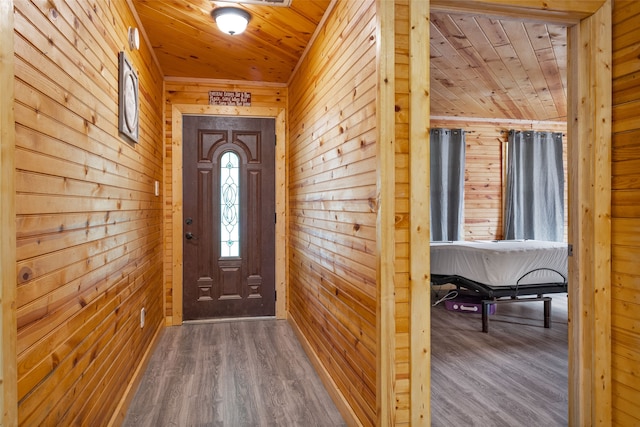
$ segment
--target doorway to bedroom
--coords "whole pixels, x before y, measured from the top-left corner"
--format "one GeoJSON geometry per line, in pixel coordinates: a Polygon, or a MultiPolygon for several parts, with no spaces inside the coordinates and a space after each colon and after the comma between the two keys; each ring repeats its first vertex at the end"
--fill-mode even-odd
{"type": "MultiPolygon", "coordinates": [[[[567,25],[431,10],[431,130],[462,133],[464,138],[460,144],[464,166],[458,170],[460,202],[462,217],[459,233],[444,240],[484,241],[505,240],[505,208],[510,131],[521,132],[543,131],[563,138],[560,147],[562,218],[563,231],[559,239],[566,245],[568,225],[567,173],[568,169],[567,132],[568,101],[567,66],[568,48],[567,25]]],[[[431,310],[432,367],[432,425],[445,425],[479,423],[498,425],[566,425],[568,421],[568,293],[545,294],[552,308],[549,329],[544,328],[545,305],[542,301],[488,306],[490,325],[489,334],[481,334],[480,305],[474,300],[468,305],[445,303],[446,298],[456,296],[445,286],[432,293],[432,302],[442,301],[431,310]],[[491,407],[511,410],[487,411],[491,407]]],[[[443,173],[445,183],[456,176],[454,164],[443,173]]],[[[567,264],[565,256],[563,278],[566,290],[567,264]]],[[[432,153],[440,153],[431,142],[432,153]]],[[[444,206],[433,202],[431,206],[444,206]]]]}

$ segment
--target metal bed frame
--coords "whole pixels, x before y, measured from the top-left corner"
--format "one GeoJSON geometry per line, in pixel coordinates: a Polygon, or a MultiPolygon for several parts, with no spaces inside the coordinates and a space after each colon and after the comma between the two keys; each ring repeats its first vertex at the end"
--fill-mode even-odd
{"type": "Polygon", "coordinates": [[[551,302],[552,298],[543,296],[545,294],[567,292],[568,287],[567,278],[562,274],[556,270],[548,268],[537,268],[526,273],[518,279],[515,285],[503,286],[493,286],[482,283],[457,275],[431,275],[431,284],[438,286],[449,284],[455,285],[458,290],[465,289],[473,296],[480,296],[482,299],[482,331],[487,334],[489,325],[489,305],[506,303],[540,301],[544,302],[544,328],[550,328],[551,324],[550,320],[551,314],[551,302]],[[557,273],[562,278],[562,282],[558,282],[533,284],[519,284],[523,279],[534,272],[543,270],[550,271],[557,273]]]}

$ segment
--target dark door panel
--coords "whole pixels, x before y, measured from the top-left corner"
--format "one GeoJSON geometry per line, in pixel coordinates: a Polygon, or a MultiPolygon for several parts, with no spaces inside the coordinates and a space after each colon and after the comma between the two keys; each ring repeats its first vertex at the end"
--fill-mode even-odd
{"type": "Polygon", "coordinates": [[[197,116],[183,116],[183,189],[184,223],[183,254],[184,258],[183,291],[183,318],[189,320],[223,317],[275,315],[275,119],[197,116]]]}

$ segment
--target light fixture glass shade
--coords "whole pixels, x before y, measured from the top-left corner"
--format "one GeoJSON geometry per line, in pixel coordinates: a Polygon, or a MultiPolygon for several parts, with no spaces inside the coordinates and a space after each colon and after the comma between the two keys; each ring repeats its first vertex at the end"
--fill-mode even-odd
{"type": "Polygon", "coordinates": [[[231,35],[236,35],[242,33],[246,28],[250,17],[249,13],[242,9],[231,7],[223,7],[212,10],[211,14],[220,30],[231,35]]]}

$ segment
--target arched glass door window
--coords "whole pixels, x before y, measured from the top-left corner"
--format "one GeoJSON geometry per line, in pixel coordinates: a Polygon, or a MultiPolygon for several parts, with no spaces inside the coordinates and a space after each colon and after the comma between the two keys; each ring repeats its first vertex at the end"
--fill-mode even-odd
{"type": "Polygon", "coordinates": [[[239,156],[233,152],[230,151],[223,153],[220,163],[220,198],[221,210],[220,233],[221,238],[220,247],[220,257],[238,257],[240,254],[240,226],[239,222],[240,204],[239,156]]]}

